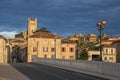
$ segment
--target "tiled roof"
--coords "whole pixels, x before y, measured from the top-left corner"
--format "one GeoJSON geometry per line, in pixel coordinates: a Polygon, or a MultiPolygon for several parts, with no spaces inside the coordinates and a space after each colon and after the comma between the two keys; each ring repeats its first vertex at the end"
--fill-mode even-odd
{"type": "Polygon", "coordinates": [[[115,40],[105,40],[102,42],[113,42],[117,40],[115,40]]]}
{"type": "Polygon", "coordinates": [[[120,42],[120,40],[117,40],[112,43],[116,43],[120,42]]]}
{"type": "Polygon", "coordinates": [[[116,48],[114,46],[110,45],[105,45],[102,47],[107,48],[116,48]]]}
{"type": "Polygon", "coordinates": [[[28,38],[59,38],[60,40],[60,37],[56,35],[49,32],[44,32],[40,31],[33,34],[33,35],[28,38]]]}
{"type": "Polygon", "coordinates": [[[70,44],[75,44],[75,42],[73,41],[65,40],[60,41],[63,43],[61,44],[67,44],[65,43],[70,44]]]}
{"type": "Polygon", "coordinates": [[[24,39],[17,38],[15,39],[9,39],[10,43],[23,43],[27,41],[24,39]]]}
{"type": "Polygon", "coordinates": [[[12,42],[14,43],[18,43],[19,42],[24,43],[26,41],[20,40],[16,40],[12,42]]]}
{"type": "Polygon", "coordinates": [[[85,38],[85,36],[81,37],[83,36],[69,36],[69,38],[85,38]]]}

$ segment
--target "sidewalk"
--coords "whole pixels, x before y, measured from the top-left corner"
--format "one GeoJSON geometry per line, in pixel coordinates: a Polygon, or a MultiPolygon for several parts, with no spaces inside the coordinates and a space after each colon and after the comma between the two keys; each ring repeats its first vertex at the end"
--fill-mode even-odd
{"type": "Polygon", "coordinates": [[[25,76],[25,75],[21,73],[11,66],[12,65],[0,63],[0,80],[31,80],[25,76]]]}

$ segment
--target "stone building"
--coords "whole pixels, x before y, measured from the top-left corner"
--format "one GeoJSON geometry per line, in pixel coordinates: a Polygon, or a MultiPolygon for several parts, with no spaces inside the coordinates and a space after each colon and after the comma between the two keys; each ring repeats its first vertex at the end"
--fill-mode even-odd
{"type": "Polygon", "coordinates": [[[9,39],[9,44],[10,44],[12,49],[11,54],[11,60],[13,61],[14,58],[16,58],[25,62],[28,60],[26,60],[27,58],[27,50],[26,46],[27,48],[27,43],[26,39],[22,38],[17,38],[13,39],[9,39]]]}
{"type": "Polygon", "coordinates": [[[71,42],[72,41],[85,42],[86,40],[86,36],[82,34],[77,34],[73,36],[69,36],[68,38],[71,42]]]}
{"type": "Polygon", "coordinates": [[[116,54],[117,55],[116,49],[117,48],[111,45],[105,45],[103,48],[103,55],[102,60],[106,62],[117,62],[116,56],[117,58],[116,54]]]}
{"type": "Polygon", "coordinates": [[[89,42],[95,43],[98,42],[98,36],[94,34],[88,34],[87,39],[88,43],[89,42]]]}
{"type": "MultiPolygon", "coordinates": [[[[107,62],[117,62],[117,57],[116,54],[117,56],[116,48],[114,46],[110,45],[106,45],[103,47],[102,56],[102,61],[107,62]]],[[[88,60],[95,60],[99,61],[100,51],[88,51],[88,60]]]]}
{"type": "Polygon", "coordinates": [[[33,34],[33,35],[28,38],[28,58],[27,58],[29,63],[30,62],[33,60],[31,59],[35,57],[42,58],[50,58],[65,59],[75,59],[75,43],[71,43],[71,42],[68,43],[62,42],[61,37],[60,37],[49,32],[44,32],[40,31],[33,34]]]}
{"type": "Polygon", "coordinates": [[[27,26],[28,25],[27,31],[19,33],[20,34],[15,35],[15,39],[11,40],[10,39],[10,43],[12,47],[12,56],[19,56],[19,58],[25,61],[31,62],[33,60],[31,59],[36,57],[40,58],[49,58],[66,59],[75,59],[75,45],[76,47],[75,43],[71,42],[67,42],[62,40],[64,39],[56,35],[51,33],[52,32],[39,31],[37,28],[37,20],[36,18],[32,19],[33,18],[28,18],[27,26]]]}
{"type": "Polygon", "coordinates": [[[0,36],[0,63],[7,63],[8,61],[8,56],[7,51],[8,53],[6,45],[7,41],[3,36],[0,36]]]}
{"type": "Polygon", "coordinates": [[[27,32],[25,31],[23,32],[22,32],[18,34],[15,35],[15,38],[22,38],[27,39],[27,32]]]}
{"type": "MultiPolygon", "coordinates": [[[[106,62],[120,62],[120,38],[108,37],[108,39],[107,40],[103,40],[102,43],[104,45],[103,48],[102,56],[102,60],[106,62]]],[[[92,60],[96,59],[92,57],[95,57],[97,56],[97,60],[100,54],[100,51],[88,51],[89,58],[88,59],[88,60],[92,60]],[[93,56],[94,55],[96,56],[93,56]]]]}
{"type": "Polygon", "coordinates": [[[67,38],[71,41],[78,41],[79,39],[79,38],[74,36],[70,36],[67,38]]]}
{"type": "Polygon", "coordinates": [[[111,45],[114,45],[112,46],[116,47],[117,57],[117,62],[119,62],[120,64],[120,40],[116,40],[118,41],[114,41],[111,45]]]}
{"type": "Polygon", "coordinates": [[[31,19],[33,18],[28,18],[28,37],[32,35],[33,35],[34,32],[37,31],[37,18],[31,19]]]}
{"type": "Polygon", "coordinates": [[[76,56],[75,52],[76,50],[76,46],[75,42],[68,41],[62,40],[61,43],[61,49],[60,47],[61,51],[61,54],[60,59],[71,59],[75,60],[76,56]]]}
{"type": "Polygon", "coordinates": [[[37,18],[28,18],[27,25],[27,31],[25,31],[15,35],[15,38],[22,38],[26,39],[30,36],[33,35],[34,32],[37,31],[37,18]]]}

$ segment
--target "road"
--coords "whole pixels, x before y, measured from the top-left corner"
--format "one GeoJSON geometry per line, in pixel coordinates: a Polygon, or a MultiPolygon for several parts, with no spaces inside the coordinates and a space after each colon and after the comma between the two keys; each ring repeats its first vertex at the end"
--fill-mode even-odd
{"type": "Polygon", "coordinates": [[[33,80],[108,80],[110,79],[106,79],[102,78],[89,75],[84,74],[82,73],[78,73],[67,70],[62,69],[58,68],[45,65],[41,64],[31,63],[13,63],[15,64],[10,64],[19,71],[30,79],[33,80]]]}

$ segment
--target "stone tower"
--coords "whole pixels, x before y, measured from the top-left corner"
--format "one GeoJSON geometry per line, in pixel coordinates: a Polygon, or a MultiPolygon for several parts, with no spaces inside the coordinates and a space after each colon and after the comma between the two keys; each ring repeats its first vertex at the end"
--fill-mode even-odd
{"type": "Polygon", "coordinates": [[[28,18],[28,37],[34,34],[32,33],[35,32],[37,29],[37,18],[33,18],[32,20],[32,18],[28,18]]]}

